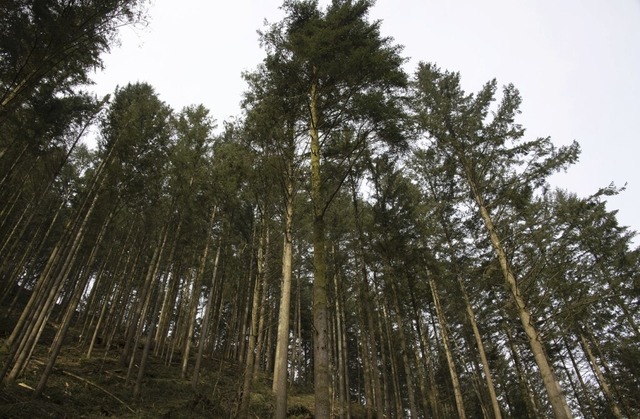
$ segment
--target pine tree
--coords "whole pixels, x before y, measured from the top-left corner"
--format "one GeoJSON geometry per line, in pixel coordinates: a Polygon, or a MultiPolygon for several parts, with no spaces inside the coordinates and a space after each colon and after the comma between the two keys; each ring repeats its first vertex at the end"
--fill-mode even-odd
{"type": "Polygon", "coordinates": [[[406,78],[400,67],[403,61],[399,54],[400,48],[391,44],[391,40],[380,36],[380,22],[369,23],[366,16],[372,4],[368,1],[334,1],[324,12],[319,10],[317,1],[286,1],[283,6],[286,16],[282,22],[274,24],[261,37],[268,53],[266,66],[288,74],[298,97],[305,98],[308,111],[303,120],[309,132],[310,197],[313,205],[314,245],[314,369],[317,418],[330,417],[330,386],[329,309],[324,214],[348,173],[348,169],[356,160],[373,134],[390,141],[399,141],[399,131],[392,118],[399,116],[399,104],[388,97],[396,88],[404,86],[406,78]],[[323,159],[330,157],[342,162],[337,166],[338,171],[331,174],[323,170],[323,159]]]}
{"type": "Polygon", "coordinates": [[[511,85],[504,87],[502,100],[493,111],[490,107],[495,99],[496,84],[495,80],[488,83],[475,95],[468,95],[460,87],[460,76],[456,73],[444,72],[430,64],[421,64],[416,74],[415,87],[415,104],[418,121],[434,150],[455,163],[456,173],[465,184],[468,195],[478,211],[478,216],[484,225],[485,233],[492,245],[506,284],[511,294],[519,317],[539,369],[555,416],[559,418],[572,417],[557,377],[545,350],[542,337],[535,324],[531,309],[518,283],[517,271],[509,254],[508,241],[504,240],[507,233],[502,215],[510,212],[509,208],[519,209],[526,206],[534,190],[542,186],[549,175],[566,167],[577,159],[578,148],[576,144],[556,150],[549,138],[523,141],[524,131],[514,120],[518,112],[521,100],[518,91],[511,85]]]}

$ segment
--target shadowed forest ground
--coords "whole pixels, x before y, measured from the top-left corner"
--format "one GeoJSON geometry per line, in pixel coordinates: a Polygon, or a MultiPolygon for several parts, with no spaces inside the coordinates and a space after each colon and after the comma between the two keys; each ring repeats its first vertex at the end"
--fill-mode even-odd
{"type": "MultiPolygon", "coordinates": [[[[105,355],[104,347],[95,347],[93,359],[86,359],[86,349],[78,345],[78,331],[71,331],[41,398],[32,398],[33,390],[37,385],[55,329],[49,325],[45,331],[25,373],[15,384],[0,388],[0,418],[84,418],[107,417],[130,418],[230,418],[235,416],[242,384],[242,369],[240,365],[217,359],[203,359],[200,377],[201,383],[195,392],[192,387],[189,378],[181,380],[179,358],[172,366],[166,366],[162,360],[151,354],[141,395],[137,400],[132,397],[136,369],[132,372],[133,378],[126,382],[127,369],[118,360],[118,348],[112,349],[105,355]]],[[[267,418],[273,415],[274,404],[270,389],[272,377],[260,376],[254,385],[251,398],[250,417],[267,418]]],[[[289,418],[312,418],[313,394],[300,394],[300,389],[292,388],[289,400],[289,418]]],[[[16,318],[6,319],[4,310],[0,308],[0,345],[9,336],[16,318]]],[[[5,352],[1,352],[0,360],[4,361],[5,352]]]]}

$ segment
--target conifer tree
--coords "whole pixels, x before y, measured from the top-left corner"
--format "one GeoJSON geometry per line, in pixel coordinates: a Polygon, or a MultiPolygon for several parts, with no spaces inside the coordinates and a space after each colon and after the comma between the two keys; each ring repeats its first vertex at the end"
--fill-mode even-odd
{"type": "Polygon", "coordinates": [[[510,213],[509,208],[519,209],[526,207],[534,191],[544,185],[548,176],[576,161],[579,149],[576,143],[556,150],[549,138],[540,138],[533,140],[523,140],[524,130],[515,121],[521,101],[519,94],[513,85],[506,86],[503,91],[503,97],[495,109],[491,107],[495,99],[496,87],[495,80],[489,82],[475,95],[466,94],[461,88],[459,74],[442,71],[434,65],[421,63],[416,73],[415,88],[415,105],[419,124],[424,131],[431,147],[444,157],[455,163],[455,174],[465,185],[469,198],[476,208],[484,226],[485,233],[493,248],[506,284],[510,292],[547,392],[555,417],[567,418],[572,416],[553,366],[545,351],[542,335],[536,326],[531,309],[518,283],[517,270],[510,256],[509,242],[505,240],[508,224],[502,215],[510,213]]]}
{"type": "Polygon", "coordinates": [[[283,21],[270,26],[261,38],[269,53],[266,62],[267,69],[284,69],[298,97],[304,98],[307,104],[307,112],[303,119],[309,133],[309,163],[310,195],[313,207],[314,281],[313,285],[314,341],[314,373],[317,417],[324,418],[330,415],[330,385],[329,310],[324,215],[352,166],[374,134],[391,142],[399,140],[400,132],[393,118],[400,116],[399,103],[391,100],[390,96],[396,89],[405,85],[406,78],[400,67],[403,61],[399,55],[400,47],[393,45],[391,39],[380,36],[380,22],[369,22],[366,17],[372,3],[366,0],[354,1],[333,1],[324,12],[319,10],[317,0],[287,1],[283,5],[286,15],[283,21]],[[323,171],[323,160],[330,157],[340,162],[333,174],[323,171]]]}

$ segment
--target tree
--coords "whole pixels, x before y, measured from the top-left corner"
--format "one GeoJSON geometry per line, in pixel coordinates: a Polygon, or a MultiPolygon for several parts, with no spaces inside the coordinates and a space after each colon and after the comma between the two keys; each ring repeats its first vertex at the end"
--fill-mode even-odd
{"type": "MultiPolygon", "coordinates": [[[[282,205],[278,205],[282,214],[283,238],[282,271],[275,356],[274,361],[274,377],[272,389],[276,396],[276,417],[286,417],[287,409],[287,374],[290,325],[290,306],[293,265],[293,234],[294,204],[299,187],[297,181],[300,177],[301,163],[299,144],[304,134],[296,122],[302,113],[305,103],[295,96],[296,92],[291,87],[286,72],[281,72],[282,68],[272,68],[269,72],[265,65],[260,65],[257,71],[244,75],[250,87],[245,96],[243,107],[246,111],[245,134],[251,147],[259,153],[257,170],[261,173],[253,180],[262,186],[259,198],[263,228],[269,231],[266,222],[275,198],[273,184],[279,186],[282,205]]],[[[246,389],[243,393],[243,408],[240,415],[246,414],[250,373],[245,377],[246,389]]]]}
{"type": "MultiPolygon", "coordinates": [[[[45,90],[53,97],[75,86],[88,83],[88,72],[102,65],[100,54],[108,51],[115,40],[117,30],[120,26],[143,21],[144,12],[144,0],[120,0],[75,2],[55,1],[50,2],[9,0],[4,2],[0,16],[1,27],[5,28],[0,36],[0,53],[3,59],[0,65],[0,124],[11,110],[15,110],[35,93],[37,88],[45,85],[49,88],[45,90]]],[[[0,158],[5,151],[0,148],[0,158]]]]}
{"type": "Polygon", "coordinates": [[[523,142],[524,130],[513,120],[518,113],[521,100],[518,92],[512,84],[503,89],[503,98],[490,117],[491,104],[495,100],[496,80],[487,83],[476,95],[468,95],[460,88],[460,74],[441,71],[432,64],[420,64],[415,81],[415,104],[418,120],[432,146],[440,153],[456,162],[456,176],[465,183],[469,196],[476,207],[498,260],[502,274],[515,304],[518,315],[539,369],[555,416],[559,418],[571,417],[571,413],[550,361],[545,352],[542,336],[536,326],[526,299],[519,286],[515,267],[510,257],[504,239],[505,230],[501,230],[501,215],[504,208],[520,208],[526,205],[535,189],[543,186],[546,179],[550,174],[576,161],[579,149],[576,143],[556,150],[548,137],[523,142]]]}
{"type": "Polygon", "coordinates": [[[313,223],[314,273],[313,291],[314,333],[314,374],[316,401],[316,416],[321,418],[330,416],[330,377],[329,373],[330,351],[328,337],[329,319],[328,284],[325,254],[325,236],[324,215],[352,166],[373,135],[392,142],[399,140],[400,132],[392,118],[400,116],[399,103],[389,97],[399,88],[404,87],[407,78],[401,69],[400,47],[392,45],[391,39],[380,36],[380,22],[367,22],[367,15],[372,3],[366,0],[356,1],[333,1],[324,12],[319,10],[317,1],[286,1],[283,6],[286,16],[282,22],[271,25],[261,38],[268,51],[267,69],[285,69],[298,96],[306,99],[308,112],[304,117],[309,133],[309,165],[310,193],[314,217],[313,223]],[[323,155],[337,161],[332,173],[323,171],[323,155]]]}

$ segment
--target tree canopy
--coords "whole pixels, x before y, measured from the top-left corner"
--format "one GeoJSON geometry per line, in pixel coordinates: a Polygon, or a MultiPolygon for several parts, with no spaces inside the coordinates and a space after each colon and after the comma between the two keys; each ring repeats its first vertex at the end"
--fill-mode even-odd
{"type": "Polygon", "coordinates": [[[160,380],[184,387],[204,416],[279,417],[313,414],[318,418],[581,417],[634,417],[639,414],[640,368],[640,251],[634,244],[635,231],[620,225],[606,198],[625,191],[612,185],[595,185],[589,197],[552,187],[549,177],[578,163],[579,143],[558,147],[550,137],[530,138],[518,119],[523,99],[515,85],[490,80],[475,94],[463,91],[462,75],[424,60],[408,75],[402,47],[380,32],[381,21],[370,21],[371,0],[333,0],[323,9],[316,0],[285,0],[283,20],[266,24],[259,33],[265,59],[243,75],[247,83],[241,115],[218,130],[209,110],[199,103],[174,110],[149,83],[126,81],[107,98],[96,98],[80,89],[116,40],[118,26],[144,22],[144,1],[7,1],[0,11],[0,132],[0,289],[2,393],[26,383],[33,396],[46,395],[62,359],[86,363],[101,358],[95,377],[79,377],[100,388],[117,378],[118,400],[144,409],[145,399],[160,380]],[[98,139],[93,149],[83,141],[90,132],[98,139]]]}

